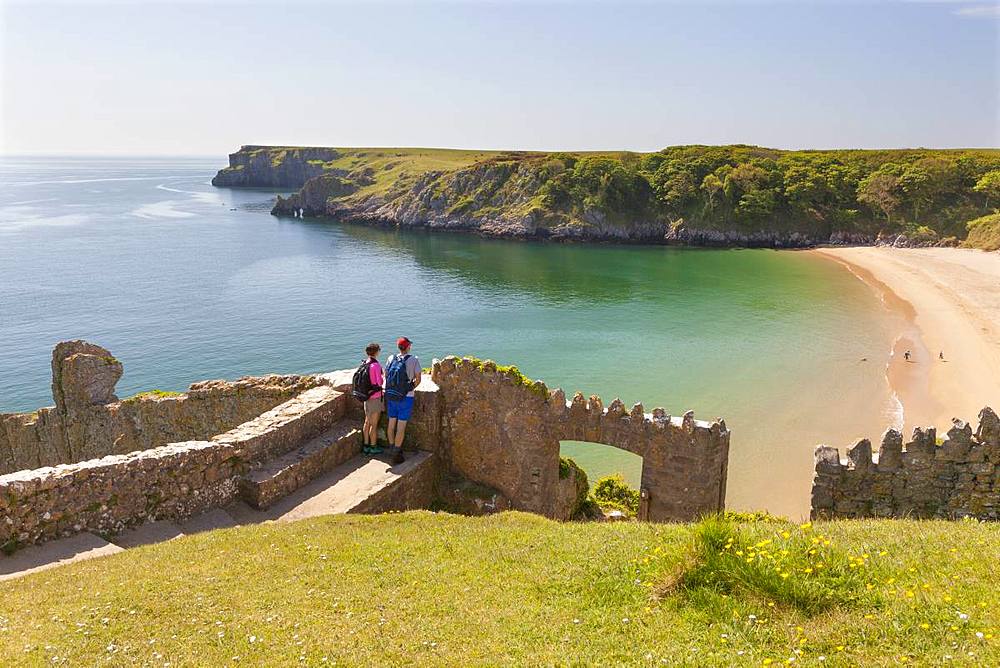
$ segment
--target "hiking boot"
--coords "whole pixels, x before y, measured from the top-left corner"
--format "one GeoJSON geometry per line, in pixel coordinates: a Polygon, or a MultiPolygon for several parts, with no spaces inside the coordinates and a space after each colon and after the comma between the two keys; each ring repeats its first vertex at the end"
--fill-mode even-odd
{"type": "Polygon", "coordinates": [[[368,454],[373,455],[379,455],[383,453],[384,449],[379,446],[376,446],[368,448],[368,454]]]}
{"type": "Polygon", "coordinates": [[[401,464],[406,460],[401,447],[397,448],[392,458],[390,463],[393,465],[401,464]]]}

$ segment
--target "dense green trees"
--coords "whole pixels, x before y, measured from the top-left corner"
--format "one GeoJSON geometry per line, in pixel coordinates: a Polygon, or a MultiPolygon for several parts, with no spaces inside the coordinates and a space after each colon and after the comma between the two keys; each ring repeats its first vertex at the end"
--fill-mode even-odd
{"type": "Polygon", "coordinates": [[[699,228],[752,231],[766,230],[795,231],[820,236],[838,232],[871,235],[894,232],[964,238],[968,221],[988,213],[1000,200],[1000,150],[781,151],[750,146],[674,146],[652,154],[550,154],[546,159],[558,162],[560,168],[547,176],[541,190],[546,208],[573,213],[594,208],[623,223],[638,216],[663,218],[699,228]]]}
{"type": "Polygon", "coordinates": [[[988,209],[991,200],[1000,203],[1000,170],[992,170],[983,175],[977,182],[973,189],[977,192],[982,193],[985,197],[985,205],[988,209]]]}
{"type": "MultiPolygon", "coordinates": [[[[931,244],[944,239],[963,240],[969,235],[968,222],[990,215],[1000,204],[1000,149],[939,150],[925,149],[871,150],[785,151],[745,145],[717,146],[672,146],[653,153],[605,152],[579,153],[479,152],[426,149],[357,150],[336,149],[337,158],[324,163],[316,207],[293,201],[290,207],[326,211],[334,199],[339,216],[348,210],[390,218],[399,211],[428,220],[451,216],[450,225],[475,227],[478,219],[488,221],[493,229],[518,229],[523,220],[540,236],[555,234],[568,238],[664,239],[695,243],[804,244],[836,237],[864,241],[882,234],[903,233],[931,244]],[[333,184],[345,186],[334,191],[328,187],[333,184]]],[[[289,159],[289,148],[275,148],[269,164],[289,159]]],[[[974,238],[992,237],[995,226],[979,224],[974,238]]],[[[275,211],[290,208],[281,200],[275,211]]],[[[313,195],[307,185],[302,197],[313,195]]]]}

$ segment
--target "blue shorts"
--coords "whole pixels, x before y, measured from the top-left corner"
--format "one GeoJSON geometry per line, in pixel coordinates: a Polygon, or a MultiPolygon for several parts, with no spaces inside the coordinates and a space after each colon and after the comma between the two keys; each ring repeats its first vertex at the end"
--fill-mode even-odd
{"type": "Polygon", "coordinates": [[[406,421],[410,419],[414,402],[414,397],[409,396],[399,401],[388,400],[387,405],[387,412],[388,418],[406,421]]]}

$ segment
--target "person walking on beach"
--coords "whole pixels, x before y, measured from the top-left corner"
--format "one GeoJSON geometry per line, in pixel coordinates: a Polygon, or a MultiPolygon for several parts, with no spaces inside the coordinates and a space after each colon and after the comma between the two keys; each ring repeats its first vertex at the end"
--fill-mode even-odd
{"type": "Polygon", "coordinates": [[[407,421],[410,419],[414,402],[415,390],[421,379],[421,368],[419,359],[410,353],[412,342],[406,337],[400,337],[397,342],[399,352],[388,359],[385,366],[385,390],[388,420],[387,431],[387,439],[390,446],[394,446],[395,452],[391,463],[396,464],[404,461],[402,448],[407,421]]]}
{"type": "Polygon", "coordinates": [[[380,454],[383,449],[377,445],[378,429],[383,399],[383,372],[377,357],[381,349],[379,343],[371,342],[365,348],[366,357],[356,371],[352,383],[352,394],[359,400],[363,402],[365,418],[363,428],[363,453],[368,454],[380,454]]]}
{"type": "Polygon", "coordinates": [[[906,350],[904,354],[904,359],[907,361],[909,361],[911,356],[911,352],[908,350],[906,350]]]}

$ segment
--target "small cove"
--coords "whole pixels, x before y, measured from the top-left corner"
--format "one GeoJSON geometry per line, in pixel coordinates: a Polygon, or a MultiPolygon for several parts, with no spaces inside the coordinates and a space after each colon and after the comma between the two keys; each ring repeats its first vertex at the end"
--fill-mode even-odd
{"type": "MultiPolygon", "coordinates": [[[[691,250],[657,247],[567,245],[490,240],[464,235],[378,230],[319,221],[278,219],[268,215],[270,191],[216,189],[208,184],[219,159],[4,159],[0,165],[0,335],[7,352],[0,360],[0,412],[23,411],[49,404],[48,355],[57,340],[85,337],[111,349],[126,365],[119,396],[149,389],[182,390],[193,380],[265,373],[305,373],[355,365],[368,339],[388,344],[402,333],[410,337],[425,366],[435,357],[462,353],[518,365],[525,374],[572,391],[663,407],[675,415],[692,408],[699,418],[724,417],[732,430],[728,506],[765,509],[799,518],[807,510],[813,446],[821,442],[843,447],[859,436],[876,437],[893,419],[895,408],[885,377],[885,365],[899,321],[867,286],[838,264],[808,253],[755,250],[691,250]]],[[[589,446],[566,446],[595,477],[618,469],[634,480],[638,468],[614,450],[589,446]]]]}

